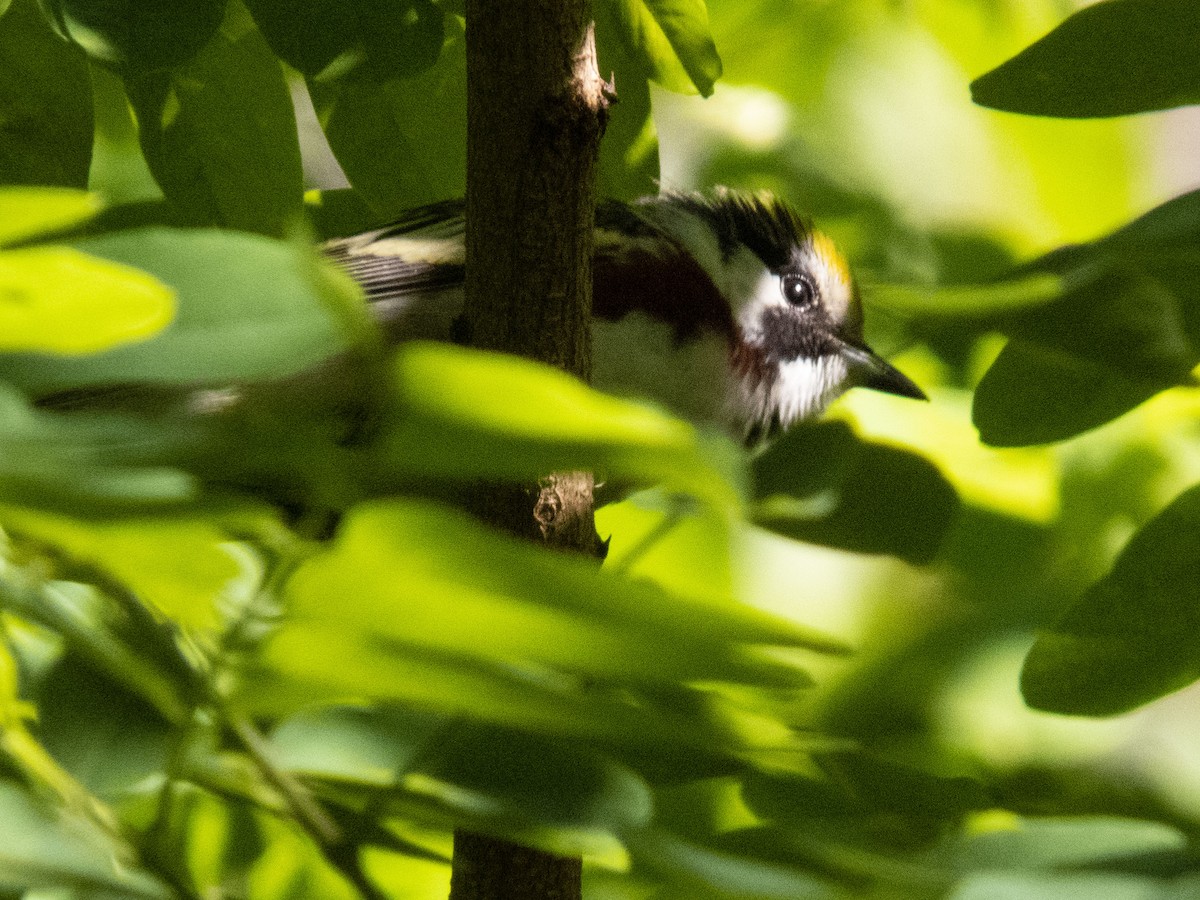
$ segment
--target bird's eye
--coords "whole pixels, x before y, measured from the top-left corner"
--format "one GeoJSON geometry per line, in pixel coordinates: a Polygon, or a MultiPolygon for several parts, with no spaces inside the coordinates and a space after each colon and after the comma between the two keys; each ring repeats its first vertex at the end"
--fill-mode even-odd
{"type": "Polygon", "coordinates": [[[781,286],[784,298],[792,305],[801,308],[807,308],[815,304],[816,298],[816,289],[812,281],[806,274],[788,274],[783,276],[781,286]]]}

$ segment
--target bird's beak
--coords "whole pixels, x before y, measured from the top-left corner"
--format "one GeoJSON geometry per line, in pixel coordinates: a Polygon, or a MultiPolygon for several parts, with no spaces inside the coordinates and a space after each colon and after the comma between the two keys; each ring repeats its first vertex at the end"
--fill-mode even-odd
{"type": "Polygon", "coordinates": [[[849,365],[852,379],[856,385],[887,393],[919,400],[928,400],[927,396],[920,387],[905,375],[865,345],[843,343],[843,354],[849,365]]]}

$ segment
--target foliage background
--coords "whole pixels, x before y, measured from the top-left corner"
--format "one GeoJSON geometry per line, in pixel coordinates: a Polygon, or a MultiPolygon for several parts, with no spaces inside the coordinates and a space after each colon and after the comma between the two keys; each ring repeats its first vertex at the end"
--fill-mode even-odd
{"type": "Polygon", "coordinates": [[[772,188],[809,213],[849,251],[864,288],[871,340],[930,391],[927,407],[858,391],[757,459],[658,410],[597,395],[535,367],[433,346],[386,354],[362,316],[356,291],[318,263],[310,239],[372,225],[409,206],[462,192],[462,21],[453,2],[317,3],[300,19],[285,2],[188,0],[171,19],[84,0],[11,0],[0,24],[0,284],[6,299],[0,361],[4,648],[0,656],[0,887],[10,896],[444,896],[451,827],[471,827],[586,857],[588,897],[1187,897],[1199,891],[1193,839],[1200,816],[1195,690],[1197,667],[1197,391],[1187,386],[1197,360],[1195,172],[1176,162],[1187,113],[1126,115],[1195,102],[1197,14],[1185,0],[1110,0],[1081,11],[1056,0],[909,1],[611,0],[597,4],[599,52],[621,95],[603,150],[602,190],[618,197],[711,183],[772,188]],[[612,549],[602,571],[510,544],[429,498],[477,477],[521,478],[571,466],[657,487],[599,512],[612,549]],[[316,382],[301,374],[334,354],[316,382]]]}

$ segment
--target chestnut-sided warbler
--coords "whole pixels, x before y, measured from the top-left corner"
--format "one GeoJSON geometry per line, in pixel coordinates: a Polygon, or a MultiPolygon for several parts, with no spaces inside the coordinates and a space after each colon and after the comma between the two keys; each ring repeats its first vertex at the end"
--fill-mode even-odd
{"type": "MultiPolygon", "coordinates": [[[[847,389],[859,386],[924,400],[922,389],[864,344],[862,304],[846,263],[831,242],[773,196],[720,190],[708,195],[667,193],[628,203],[605,201],[597,206],[593,285],[593,383],[602,390],[651,398],[688,417],[721,423],[749,445],[758,444],[799,420],[815,416],[847,389]]],[[[424,338],[449,341],[462,308],[465,265],[463,204],[460,200],[423,207],[386,227],[326,243],[325,252],[361,284],[373,310],[391,341],[424,338]]]]}

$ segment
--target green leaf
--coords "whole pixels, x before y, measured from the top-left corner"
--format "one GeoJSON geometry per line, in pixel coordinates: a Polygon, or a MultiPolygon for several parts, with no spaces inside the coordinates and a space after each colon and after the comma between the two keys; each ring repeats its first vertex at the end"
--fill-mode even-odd
{"type": "Polygon", "coordinates": [[[197,436],[192,428],[171,428],[121,415],[64,417],[31,407],[25,397],[6,383],[0,383],[0,492],[6,501],[55,506],[79,514],[130,505],[160,505],[194,499],[198,488],[192,477],[163,463],[163,459],[182,458],[197,436]]]}
{"type": "Polygon", "coordinates": [[[92,356],[68,359],[29,355],[6,358],[6,378],[27,390],[43,393],[101,384],[146,381],[189,386],[279,377],[310,367],[343,347],[347,337],[334,305],[348,303],[344,281],[333,276],[313,258],[309,250],[257,236],[218,231],[143,228],[78,241],[75,246],[91,255],[143,270],[175,290],[179,296],[176,319],[154,339],[92,356]]]}
{"type": "Polygon", "coordinates": [[[37,247],[0,252],[0,352],[42,353],[75,356],[93,354],[151,338],[168,326],[175,314],[175,296],[173,291],[152,276],[129,266],[99,259],[67,247],[37,247]]]}
{"type": "Polygon", "coordinates": [[[39,187],[35,188],[0,188],[0,245],[16,243],[45,234],[63,230],[87,221],[100,211],[102,204],[94,194],[67,188],[39,187]]]}
{"type": "Polygon", "coordinates": [[[93,139],[91,84],[86,61],[81,53],[56,38],[38,13],[34,0],[17,0],[0,21],[0,184],[60,185],[82,188],[87,186],[93,139]]]}
{"type": "Polygon", "coordinates": [[[1185,686],[1200,677],[1200,582],[1194,577],[1200,562],[1200,487],[1193,487],[1181,495],[1133,536],[1110,571],[1073,604],[1057,624],[1041,633],[1026,659],[1020,682],[1026,701],[1035,708],[1076,715],[1110,715],[1129,710],[1185,686]]]}
{"type": "Polygon", "coordinates": [[[846,423],[830,421],[797,426],[753,462],[757,502],[752,517],[756,524],[792,538],[860,552],[890,553],[917,564],[932,562],[956,517],[961,503],[952,485],[933,463],[911,451],[861,439],[846,423]]]}
{"type": "Polygon", "coordinates": [[[410,789],[435,800],[453,812],[459,824],[489,830],[521,828],[565,828],[619,832],[646,824],[653,810],[650,790],[635,773],[599,753],[571,743],[477,723],[458,722],[448,725],[422,756],[417,769],[406,778],[410,789]]]}
{"type": "Polygon", "coordinates": [[[644,61],[631,54],[620,34],[612,3],[598,3],[594,7],[599,71],[617,87],[619,101],[610,107],[600,152],[597,174],[597,195],[602,197],[629,201],[644,195],[656,193],[660,171],[657,133],[651,113],[650,82],[651,71],[644,61]]]}
{"type": "Polygon", "coordinates": [[[68,653],[55,662],[40,681],[38,688],[38,733],[46,748],[60,764],[95,794],[108,798],[135,790],[138,783],[161,772],[165,767],[174,742],[168,725],[151,705],[103,672],[98,670],[76,655],[68,653]]]}
{"type": "Polygon", "coordinates": [[[711,95],[715,83],[722,73],[722,64],[709,29],[708,12],[705,0],[604,0],[612,10],[619,34],[627,51],[658,83],[671,90],[684,93],[698,92],[705,97],[711,95]]]}
{"type": "Polygon", "coordinates": [[[62,822],[35,804],[32,799],[10,782],[0,782],[0,885],[16,889],[57,888],[89,893],[94,892],[145,898],[169,898],[174,896],[167,887],[148,874],[115,859],[114,849],[95,829],[86,829],[78,821],[62,822]]]}
{"type": "Polygon", "coordinates": [[[623,699],[627,689],[694,680],[786,684],[801,680],[794,667],[759,654],[750,644],[808,645],[809,633],[753,609],[727,602],[674,596],[652,586],[608,576],[588,560],[554,554],[489,531],[462,514],[425,504],[394,501],[358,505],[349,513],[332,548],[302,565],[287,586],[288,622],[268,644],[261,672],[242,700],[278,709],[280,704],[360,698],[398,701],[433,711],[460,712],[494,723],[564,735],[593,735],[642,745],[682,740],[697,727],[696,722],[623,699]],[[598,680],[622,691],[591,690],[598,680]]]}
{"type": "Polygon", "coordinates": [[[719,897],[745,898],[749,900],[833,900],[841,895],[832,885],[798,868],[768,863],[686,841],[665,831],[647,830],[630,837],[627,842],[637,864],[642,865],[689,889],[687,896],[705,896],[705,890],[719,897]]]}
{"type": "Polygon", "coordinates": [[[327,81],[308,78],[308,89],[329,143],[349,181],[383,219],[423,203],[462,196],[465,190],[466,164],[466,64],[464,27],[453,15],[445,22],[445,41],[435,65],[415,76],[377,82],[365,79],[345,78],[327,81]]]}
{"type": "Polygon", "coordinates": [[[300,774],[376,787],[393,787],[412,765],[425,747],[436,738],[448,717],[395,707],[336,706],[312,710],[304,710],[284,720],[270,736],[278,764],[300,774]]]}
{"type": "Polygon", "coordinates": [[[143,153],[163,191],[192,223],[221,225],[278,236],[301,219],[303,183],[295,117],[282,69],[243,7],[234,2],[220,30],[190,62],[167,73],[152,73],[126,79],[126,86],[138,115],[143,153]]]}
{"type": "Polygon", "coordinates": [[[409,343],[398,352],[393,367],[397,407],[379,439],[378,471],[450,478],[479,477],[516,480],[569,469],[597,469],[597,477],[636,483],[662,483],[669,489],[689,493],[723,507],[736,503],[739,459],[727,440],[707,438],[688,424],[649,407],[595,392],[575,379],[549,367],[498,354],[482,353],[440,344],[409,343]]]}
{"type": "Polygon", "coordinates": [[[947,847],[947,863],[962,870],[1010,870],[1081,869],[1087,867],[1100,867],[1139,855],[1184,850],[1188,841],[1176,828],[1164,823],[1112,816],[1083,816],[1072,818],[1052,817],[1023,817],[1001,827],[956,836],[947,847]]]}
{"type": "Polygon", "coordinates": [[[868,287],[866,294],[869,304],[903,315],[991,316],[1030,307],[1036,307],[1062,296],[1064,289],[1063,279],[1047,272],[990,283],[924,287],[902,284],[875,284],[868,287]]]}
{"type": "Polygon", "coordinates": [[[162,69],[180,65],[192,59],[217,30],[225,10],[227,0],[173,0],[169,15],[164,15],[155,0],[39,0],[47,16],[63,37],[79,45],[93,58],[110,65],[134,71],[162,69]]]}
{"type": "Polygon", "coordinates": [[[231,602],[239,606],[257,588],[261,565],[246,548],[234,544],[225,523],[233,511],[207,509],[200,513],[89,520],[24,507],[0,506],[0,523],[8,533],[52,547],[77,563],[94,567],[128,588],[156,612],[196,632],[214,634],[222,623],[220,605],[231,602]]]}
{"type": "Polygon", "coordinates": [[[973,421],[983,442],[996,447],[1015,447],[1062,441],[1109,422],[1173,385],[1169,382],[1128,375],[1095,360],[1015,339],[1007,344],[976,388],[973,406],[973,421]]]}
{"type": "Polygon", "coordinates": [[[1064,247],[1033,263],[1028,270],[1056,275],[1066,288],[1062,296],[1042,305],[1001,315],[998,326],[1013,338],[984,377],[975,394],[973,417],[984,441],[999,446],[1015,446],[1064,439],[1117,417],[1160,391],[1175,385],[1192,383],[1191,371],[1200,358],[1200,267],[1193,247],[1200,236],[1200,191],[1171,200],[1106,237],[1085,245],[1064,247]]]}
{"type": "Polygon", "coordinates": [[[1124,115],[1200,102],[1200,64],[1194,50],[1200,39],[1200,7],[1188,0],[1108,0],[1080,10],[1039,41],[971,84],[974,102],[997,109],[1025,114],[1074,118],[1124,115]]]}

